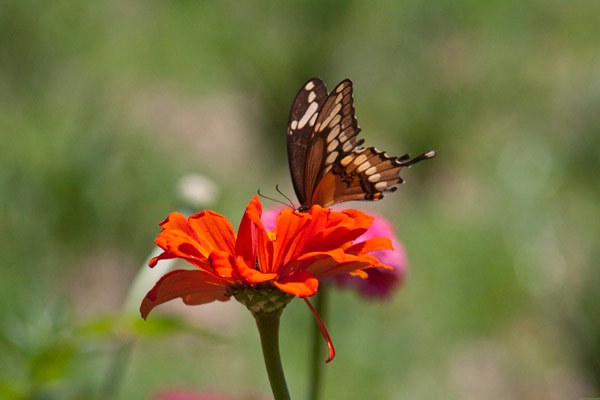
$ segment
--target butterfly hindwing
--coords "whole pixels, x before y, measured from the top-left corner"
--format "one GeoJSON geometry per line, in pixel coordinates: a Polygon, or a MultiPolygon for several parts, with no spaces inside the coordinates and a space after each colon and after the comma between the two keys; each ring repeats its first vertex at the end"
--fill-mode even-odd
{"type": "Polygon", "coordinates": [[[391,157],[373,147],[356,149],[342,158],[334,167],[332,174],[337,177],[340,183],[336,185],[339,189],[334,195],[334,202],[340,202],[354,200],[378,200],[383,198],[383,192],[387,191],[392,192],[397,189],[396,185],[403,183],[403,179],[400,177],[399,173],[403,166],[402,162],[396,157],[391,157]]]}

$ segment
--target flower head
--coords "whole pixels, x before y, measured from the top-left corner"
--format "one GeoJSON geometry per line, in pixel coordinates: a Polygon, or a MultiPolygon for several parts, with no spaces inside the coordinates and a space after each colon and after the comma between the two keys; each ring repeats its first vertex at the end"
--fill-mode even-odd
{"type": "MultiPolygon", "coordinates": [[[[172,213],[161,224],[162,230],[155,242],[164,251],[149,262],[152,268],[162,259],[182,258],[194,266],[193,270],[175,270],[164,275],[148,293],[139,308],[144,319],[155,306],[179,297],[188,305],[195,305],[218,301],[227,301],[232,296],[241,301],[254,313],[267,312],[279,312],[294,297],[307,298],[316,294],[320,279],[343,274],[365,276],[365,269],[376,267],[391,268],[381,263],[371,252],[391,249],[391,241],[386,238],[372,238],[361,241],[355,240],[367,231],[372,222],[373,218],[357,210],[334,211],[314,205],[308,212],[299,212],[286,208],[277,215],[274,230],[267,231],[261,220],[262,206],[256,195],[247,207],[236,235],[230,222],[220,214],[210,211],[203,211],[188,218],[178,213],[172,213]]],[[[333,357],[330,340],[330,359],[333,357]]]]}

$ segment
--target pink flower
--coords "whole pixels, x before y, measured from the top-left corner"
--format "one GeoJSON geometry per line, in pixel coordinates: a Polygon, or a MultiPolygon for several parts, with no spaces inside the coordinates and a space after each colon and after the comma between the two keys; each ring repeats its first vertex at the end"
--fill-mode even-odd
{"type": "Polygon", "coordinates": [[[162,391],[155,396],[152,400],[232,400],[231,397],[218,394],[202,393],[189,390],[181,389],[170,389],[162,391]]]}

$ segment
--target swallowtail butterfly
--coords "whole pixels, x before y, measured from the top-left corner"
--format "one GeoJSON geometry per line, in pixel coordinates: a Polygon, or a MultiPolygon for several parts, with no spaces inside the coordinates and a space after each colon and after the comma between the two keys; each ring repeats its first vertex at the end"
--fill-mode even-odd
{"type": "Polygon", "coordinates": [[[399,157],[391,157],[373,147],[362,148],[364,139],[357,139],[360,129],[356,120],[352,94],[352,82],[348,79],[342,81],[329,95],[323,82],[317,78],[312,78],[302,87],[296,96],[291,108],[287,133],[287,147],[289,164],[294,190],[300,203],[299,210],[303,211],[316,204],[327,207],[336,203],[354,200],[379,200],[384,197],[384,192],[393,192],[403,180],[399,175],[401,169],[423,160],[432,158],[436,155],[435,151],[430,151],[411,159],[409,153],[399,157]]]}

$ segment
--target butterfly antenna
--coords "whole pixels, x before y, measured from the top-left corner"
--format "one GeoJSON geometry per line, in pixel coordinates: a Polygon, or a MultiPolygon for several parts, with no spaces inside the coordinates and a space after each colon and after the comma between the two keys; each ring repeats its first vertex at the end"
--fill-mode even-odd
{"type": "Polygon", "coordinates": [[[292,209],[296,209],[296,208],[292,200],[284,193],[280,190],[278,184],[276,186],[276,191],[284,197],[288,202],[292,209]]]}
{"type": "Polygon", "coordinates": [[[436,156],[436,152],[432,150],[422,154],[412,159],[411,160],[408,154],[406,154],[398,159],[399,162],[400,160],[400,165],[404,167],[409,167],[412,165],[424,160],[433,158],[436,156]]]}
{"type": "MultiPolygon", "coordinates": [[[[265,195],[261,193],[260,189],[256,191],[261,198],[264,198],[283,205],[288,206],[290,205],[282,201],[265,195]]],[[[279,191],[278,187],[277,190],[277,191],[284,196],[287,200],[291,202],[289,198],[279,191]]]]}

